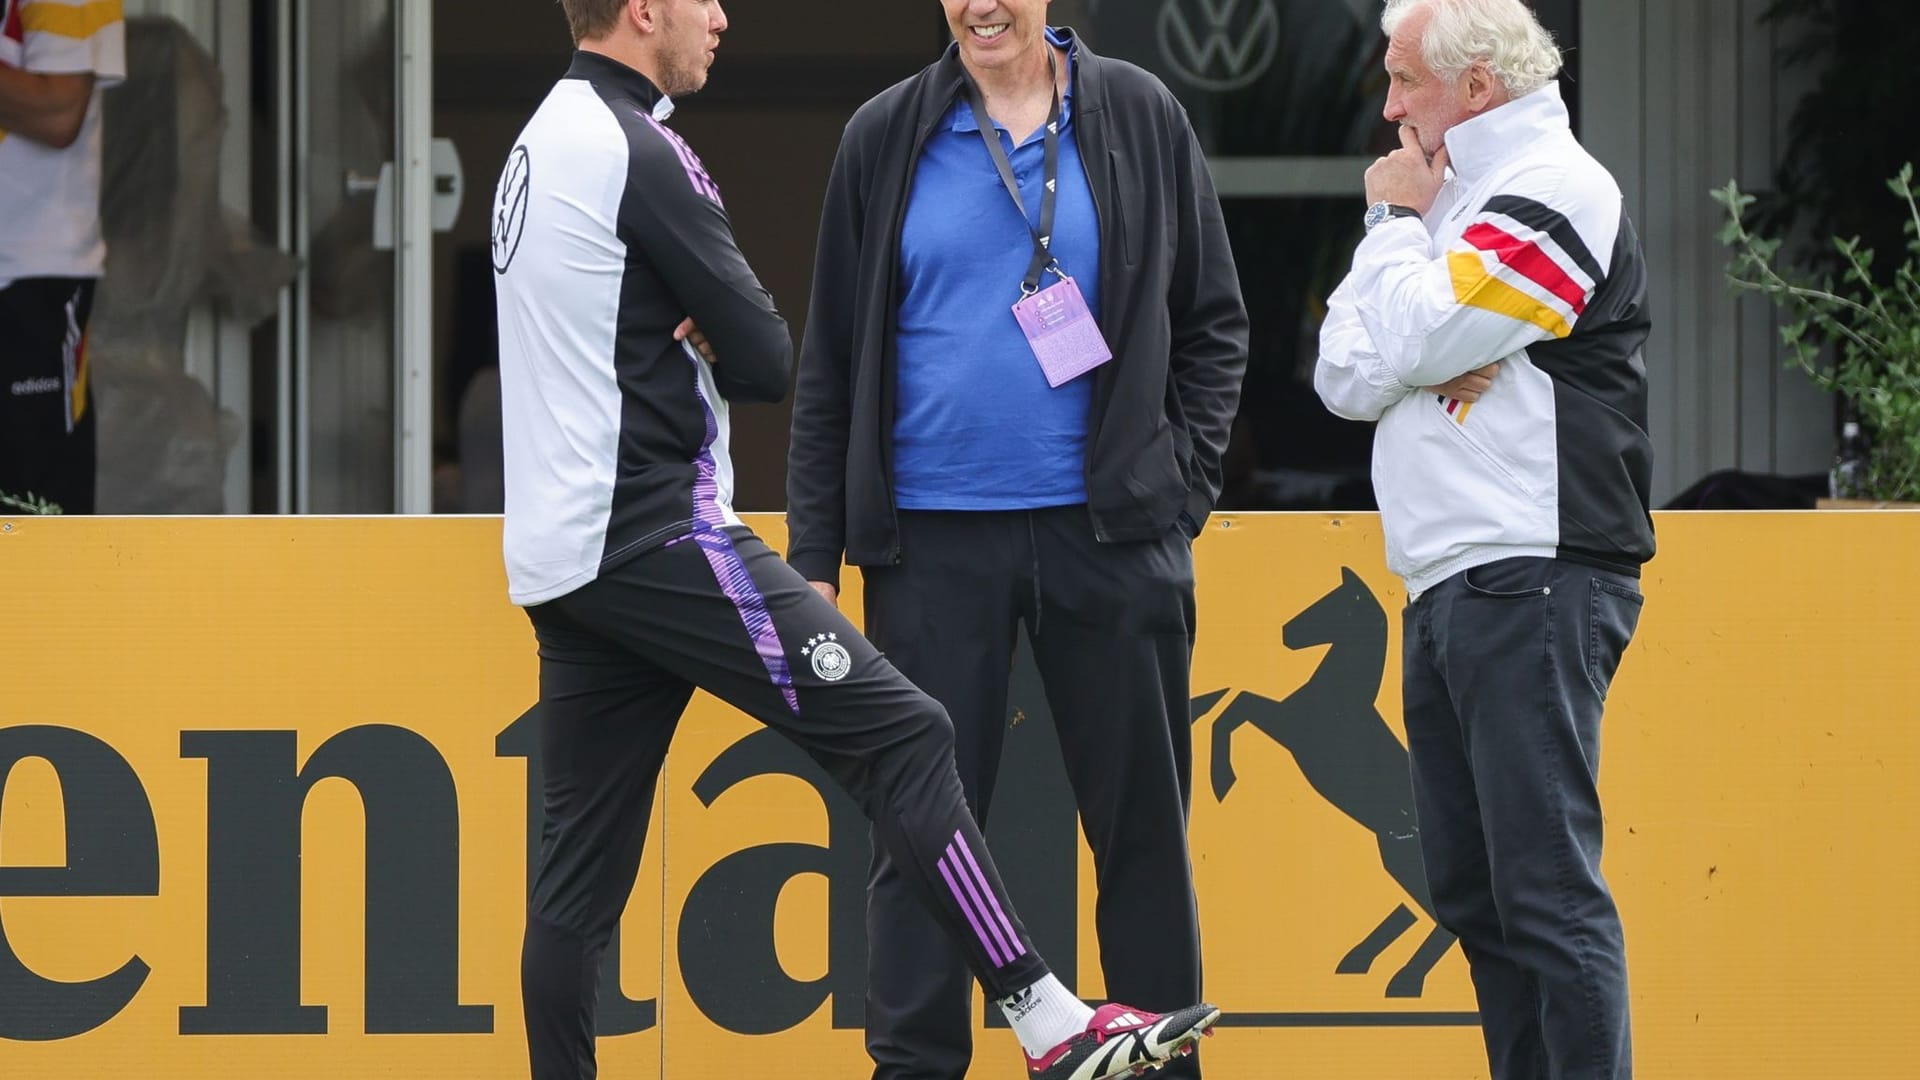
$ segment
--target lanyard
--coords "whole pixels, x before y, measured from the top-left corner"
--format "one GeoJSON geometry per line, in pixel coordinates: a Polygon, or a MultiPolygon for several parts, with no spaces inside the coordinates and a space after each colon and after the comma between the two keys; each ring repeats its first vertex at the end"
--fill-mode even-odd
{"type": "Polygon", "coordinates": [[[1050,271],[1064,280],[1065,274],[1050,250],[1056,211],[1059,158],[1059,130],[1062,107],[1061,96],[1057,88],[1057,65],[1052,44],[1047,42],[1052,103],[1045,129],[1045,182],[1041,201],[1039,226],[1035,228],[1028,216],[1011,163],[986,108],[984,98],[978,86],[970,76],[966,79],[970,102],[979,130],[1003,182],[1031,233],[1034,243],[1034,254],[1022,284],[1022,297],[1035,295],[1044,272],[1050,271]]]}

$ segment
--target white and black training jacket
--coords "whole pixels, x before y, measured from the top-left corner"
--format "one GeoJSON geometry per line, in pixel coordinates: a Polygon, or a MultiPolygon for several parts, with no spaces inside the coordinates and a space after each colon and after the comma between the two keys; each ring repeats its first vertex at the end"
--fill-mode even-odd
{"type": "Polygon", "coordinates": [[[740,524],[733,511],[728,402],[778,402],[788,391],[794,346],[787,326],[736,245],[719,190],[688,144],[663,124],[673,105],[645,76],[603,55],[581,51],[522,131],[503,171],[493,206],[492,253],[498,302],[505,462],[504,552],[512,601],[529,606],[566,594],[625,559],[699,532],[740,524]],[[710,366],[672,333],[689,316],[712,343],[718,361],[710,366]]]}
{"type": "Polygon", "coordinates": [[[1377,420],[1372,471],[1391,566],[1414,597],[1458,572],[1503,558],[1532,555],[1586,562],[1637,576],[1656,548],[1649,508],[1652,464],[1644,348],[1648,332],[1645,259],[1614,179],[1575,139],[1556,83],[1455,126],[1445,136],[1452,173],[1426,219],[1396,218],[1377,226],[1358,247],[1350,273],[1329,300],[1314,384],[1330,411],[1352,420],[1377,420]],[[1496,361],[1502,365],[1488,392],[1472,405],[1427,390],[1496,361]]]}

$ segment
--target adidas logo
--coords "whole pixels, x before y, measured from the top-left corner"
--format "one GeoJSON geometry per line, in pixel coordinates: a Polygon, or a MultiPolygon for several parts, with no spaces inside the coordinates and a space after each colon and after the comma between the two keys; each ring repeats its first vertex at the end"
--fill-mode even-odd
{"type": "Polygon", "coordinates": [[[1111,1020],[1105,1026],[1107,1030],[1116,1030],[1129,1027],[1142,1025],[1145,1023],[1144,1019],[1131,1012],[1125,1012],[1111,1020]]]}
{"type": "Polygon", "coordinates": [[[64,388],[64,383],[60,378],[47,377],[22,380],[13,382],[10,387],[11,395],[18,397],[43,394],[60,393],[64,388]]]}
{"type": "Polygon", "coordinates": [[[1000,1002],[1014,1020],[1025,1019],[1040,1003],[1034,988],[1030,987],[1019,991],[1000,1002]]]}

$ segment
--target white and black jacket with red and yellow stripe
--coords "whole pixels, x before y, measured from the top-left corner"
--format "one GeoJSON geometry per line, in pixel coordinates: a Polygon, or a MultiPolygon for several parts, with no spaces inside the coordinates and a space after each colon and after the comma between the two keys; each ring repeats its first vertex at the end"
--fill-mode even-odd
{"type": "Polygon", "coordinates": [[[1635,574],[1656,550],[1649,508],[1652,458],[1643,349],[1649,331],[1644,257],[1614,179],[1575,139],[1556,83],[1451,128],[1445,137],[1452,173],[1425,219],[1398,217],[1376,227],[1358,247],[1351,272],[1329,300],[1314,384],[1329,410],[1350,420],[1377,421],[1372,474],[1386,537],[1388,562],[1414,596],[1464,569],[1512,556],[1569,558],[1635,574]],[[1471,405],[1429,390],[1496,361],[1502,366],[1489,391],[1471,405]]]}

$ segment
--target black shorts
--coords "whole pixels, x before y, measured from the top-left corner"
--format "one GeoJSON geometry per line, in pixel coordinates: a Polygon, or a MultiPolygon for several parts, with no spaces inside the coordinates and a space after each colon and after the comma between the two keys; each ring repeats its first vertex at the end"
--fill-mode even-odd
{"type": "MultiPolygon", "coordinates": [[[[90,400],[86,332],[95,286],[92,279],[36,278],[19,280],[0,291],[0,495],[10,499],[45,501],[67,514],[86,514],[94,511],[95,473],[95,411],[90,400]]],[[[0,513],[18,513],[22,507],[9,502],[0,505],[0,513]]]]}

